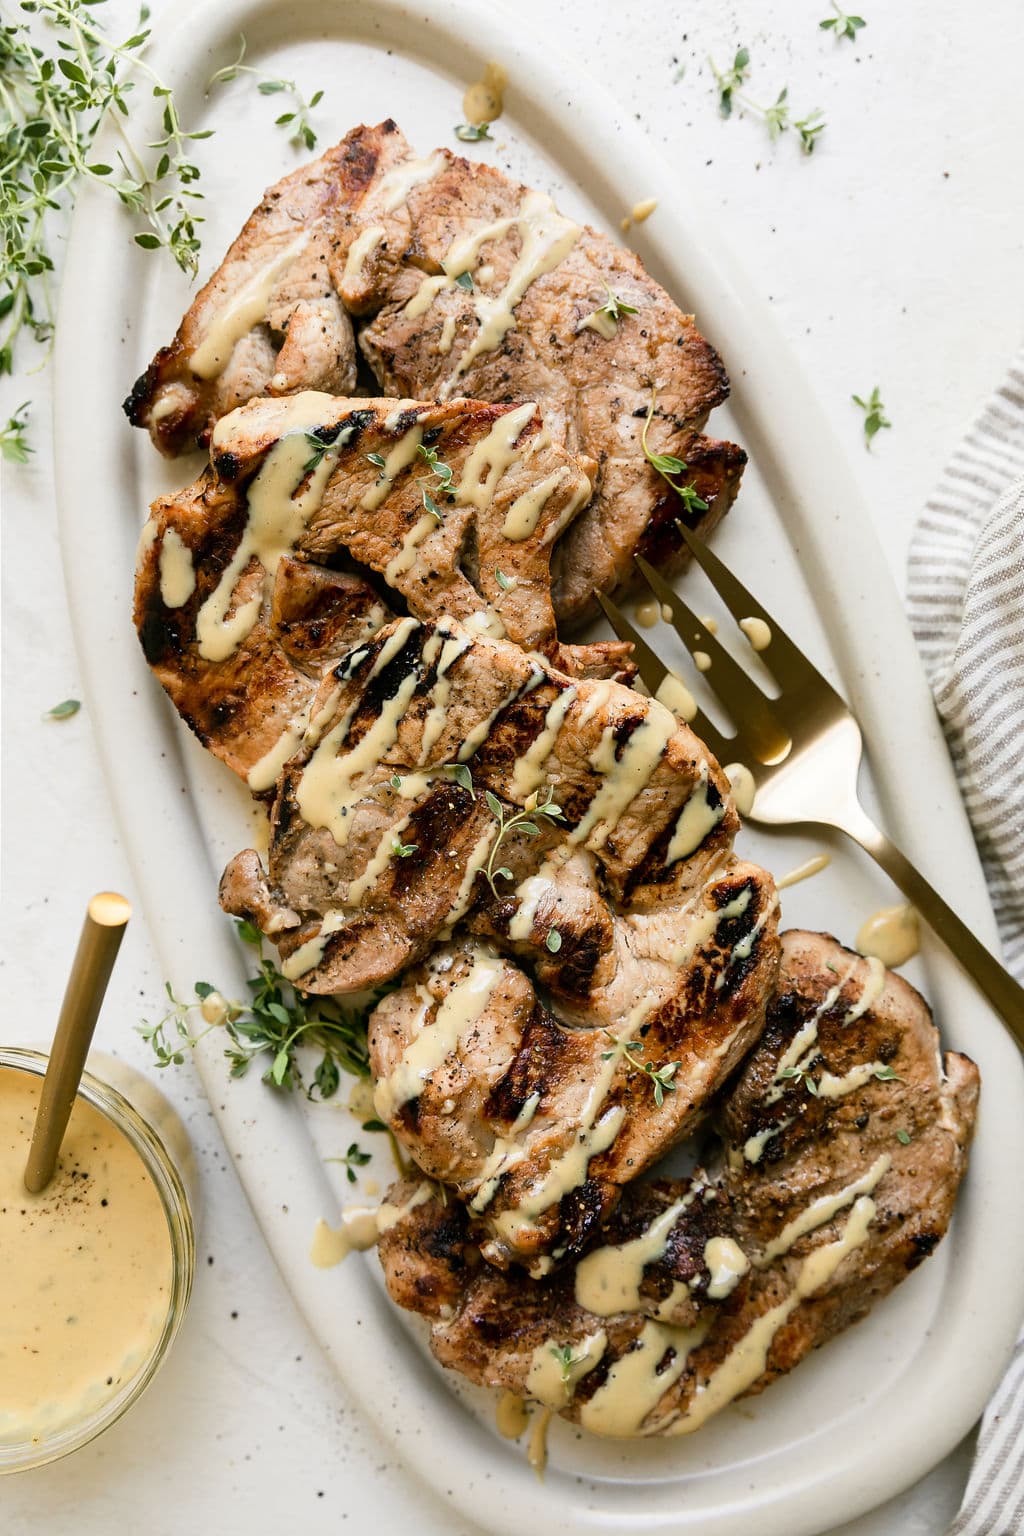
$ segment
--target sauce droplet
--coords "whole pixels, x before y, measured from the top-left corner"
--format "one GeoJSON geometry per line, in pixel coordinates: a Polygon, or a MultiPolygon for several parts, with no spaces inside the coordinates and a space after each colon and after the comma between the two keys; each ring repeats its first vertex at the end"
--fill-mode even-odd
{"type": "Polygon", "coordinates": [[[503,113],[503,91],[507,83],[507,72],[496,62],[491,61],[486,65],[482,79],[467,88],[463,100],[463,109],[465,122],[475,125],[493,122],[503,113]]]}
{"type": "Polygon", "coordinates": [[[500,1435],[508,1439],[518,1439],[528,1426],[530,1413],[527,1403],[511,1391],[504,1391],[496,1403],[496,1426],[500,1435]]]}
{"type": "Polygon", "coordinates": [[[865,921],[857,934],[856,947],[861,954],[876,958],[889,968],[902,965],[919,951],[919,919],[916,910],[907,903],[880,909],[865,921]]]}
{"type": "Polygon", "coordinates": [[[724,772],[729,780],[736,806],[741,816],[750,815],[756,794],[756,785],[753,775],[748,767],[741,763],[732,763],[725,767],[724,772]]]}
{"type": "Polygon", "coordinates": [[[751,647],[758,652],[765,650],[772,642],[772,632],[770,627],[763,619],[755,617],[748,617],[739,622],[740,629],[746,636],[751,647]]]}

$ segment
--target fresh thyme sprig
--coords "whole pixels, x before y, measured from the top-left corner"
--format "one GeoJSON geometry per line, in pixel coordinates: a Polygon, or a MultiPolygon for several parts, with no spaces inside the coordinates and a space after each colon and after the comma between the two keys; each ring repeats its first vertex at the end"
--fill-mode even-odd
{"type": "Polygon", "coordinates": [[[309,120],[309,115],[323,99],[323,90],[317,90],[307,101],[294,80],[274,77],[242,62],[246,55],[246,40],[243,34],[240,38],[240,50],[237,60],[215,72],[207,86],[229,82],[243,74],[251,76],[257,80],[257,88],[260,94],[266,96],[289,93],[294,103],[294,109],[275,117],[275,125],[290,129],[289,143],[312,151],[317,142],[317,136],[309,120]]]}
{"type": "Polygon", "coordinates": [[[819,28],[823,30],[833,30],[836,39],[848,38],[855,41],[858,30],[866,26],[866,21],[858,15],[845,14],[834,0],[830,0],[836,16],[826,18],[819,22],[819,28]]]}
{"type": "Polygon", "coordinates": [[[420,444],[416,452],[425,460],[429,467],[429,474],[420,478],[422,504],[427,512],[435,518],[439,524],[443,524],[444,520],[442,511],[424,483],[434,477],[438,483],[435,488],[438,494],[444,494],[450,501],[454,499],[455,493],[452,467],[438,458],[437,449],[420,444]]]}
{"type": "Polygon", "coordinates": [[[826,127],[822,112],[818,108],[799,119],[793,118],[788,100],[788,87],[783,87],[774,102],[767,106],[759,104],[741,91],[749,71],[750,55],[747,47],[741,47],[735,55],[733,64],[725,70],[719,70],[712,58],[709,62],[718,88],[720,114],[727,119],[732,114],[734,102],[738,102],[763,119],[773,140],[789,129],[795,130],[805,154],[812,153],[818,138],[826,127]]]}
{"type": "Polygon", "coordinates": [[[337,441],[344,428],[340,423],[337,427],[323,427],[312,429],[304,434],[311,451],[311,458],[303,465],[303,473],[309,473],[318,467],[327,453],[337,446],[337,441]]]}
{"type": "Polygon", "coordinates": [[[598,315],[605,315],[613,322],[617,324],[621,317],[627,315],[636,315],[638,311],[637,307],[633,306],[616,294],[602,277],[602,283],[608,296],[605,303],[594,313],[598,315]]]}
{"type": "Polygon", "coordinates": [[[708,510],[708,503],[699,496],[693,483],[681,485],[671,476],[684,475],[689,472],[686,462],[673,455],[653,453],[648,446],[647,434],[655,410],[657,394],[656,390],[652,385],[652,396],[641,436],[642,450],[649,463],[682,500],[688,512],[708,510]]]}
{"type": "Polygon", "coordinates": [[[633,1058],[643,1050],[642,1041],[624,1041],[605,1028],[603,1032],[612,1043],[612,1049],[602,1053],[602,1059],[607,1061],[616,1056],[621,1056],[629,1072],[639,1072],[647,1076],[652,1084],[655,1103],[659,1108],[663,1105],[665,1093],[675,1091],[676,1085],[673,1080],[681,1063],[677,1061],[669,1063],[659,1068],[652,1061],[641,1062],[633,1058]]]}
{"type": "Polygon", "coordinates": [[[12,371],[15,343],[27,330],[39,344],[50,341],[53,326],[50,227],[53,214],[66,210],[82,180],[106,188],[145,224],[133,237],[143,249],[167,249],[185,274],[194,277],[199,262],[199,169],[192,158],[191,143],[209,137],[211,130],[189,131],[182,126],[171,90],[142,56],[150,36],[144,8],[138,32],[117,44],[97,25],[93,13],[102,0],[21,0],[23,18],[0,26],[0,374],[12,371]],[[140,145],[131,138],[129,98],[136,85],[129,73],[141,74],[161,107],[162,133],[155,141],[140,145]],[[115,166],[95,159],[91,151],[98,131],[108,117],[120,140],[115,166]],[[48,31],[35,34],[33,17],[48,24],[48,31]]]}
{"type": "MultiPolygon", "coordinates": [[[[355,1140],[349,1146],[345,1155],[324,1159],[328,1163],[336,1163],[345,1166],[347,1179],[350,1184],[355,1184],[357,1180],[356,1168],[365,1166],[371,1162],[371,1155],[363,1150],[355,1140]]],[[[381,1124],[379,1128],[386,1131],[386,1128],[381,1124]]]]}
{"type": "Polygon", "coordinates": [[[722,117],[730,117],[732,110],[734,93],[738,92],[746,77],[750,60],[749,50],[745,47],[740,47],[735,54],[732,66],[722,71],[718,70],[712,58],[709,60],[719,91],[719,108],[722,117]]]}
{"type": "Polygon", "coordinates": [[[519,832],[531,838],[541,835],[537,819],[546,818],[551,821],[564,819],[564,812],[553,800],[554,786],[549,785],[527,797],[523,808],[508,816],[500,799],[490,791],[485,791],[485,803],[498,824],[498,834],[491,848],[484,874],[496,899],[502,899],[496,883],[497,878],[513,880],[513,871],[506,866],[494,866],[500,848],[512,832],[519,832]]]}
{"type": "Polygon", "coordinates": [[[248,980],[249,1002],[225,999],[210,983],[197,982],[194,1001],[179,1000],[165,984],[171,1007],[154,1026],[144,1022],[137,1031],[152,1048],[159,1068],[181,1063],[190,1050],[213,1029],[223,1028],[230,1042],[225,1050],[233,1077],[244,1076],[255,1059],[270,1056],[262,1080],[284,1090],[304,1087],[296,1052],[300,1046],[312,1047],[322,1053],[306,1097],[331,1098],[338,1088],[342,1071],[361,1078],[370,1076],[366,1034],[367,1016],[380,993],[364,1009],[348,1008],[332,997],[308,996],[297,991],[263,953],[261,933],[244,920],[236,925],[240,938],[257,952],[259,973],[248,980]],[[197,1012],[206,1026],[195,1034],[192,1022],[197,1012]]]}
{"type": "Polygon", "coordinates": [[[29,407],[30,402],[24,402],[15,412],[0,431],[0,455],[5,461],[13,463],[25,463],[33,450],[28,442],[26,433],[29,407]]]}
{"type": "Polygon", "coordinates": [[[864,413],[863,427],[866,447],[870,449],[873,437],[881,430],[891,428],[892,424],[885,414],[885,408],[880,396],[880,390],[877,385],[866,400],[858,395],[852,395],[851,399],[864,413]]]}
{"type": "Polygon", "coordinates": [[[403,843],[396,834],[392,839],[392,848],[396,856],[403,859],[409,857],[417,851],[419,845],[414,843],[410,844],[403,843]]]}
{"type": "Polygon", "coordinates": [[[571,1396],[572,1386],[572,1372],[575,1366],[582,1361],[583,1355],[576,1356],[571,1345],[560,1346],[553,1343],[550,1348],[558,1363],[562,1380],[567,1396],[571,1396]]]}
{"type": "Polygon", "coordinates": [[[491,126],[487,123],[478,124],[462,123],[455,126],[454,131],[456,138],[463,142],[469,143],[493,139],[489,130],[491,126]]]}

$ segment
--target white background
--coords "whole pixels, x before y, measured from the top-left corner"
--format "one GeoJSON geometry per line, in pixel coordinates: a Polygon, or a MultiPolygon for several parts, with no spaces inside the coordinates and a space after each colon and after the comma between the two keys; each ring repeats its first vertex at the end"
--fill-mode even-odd
{"type": "MultiPolygon", "coordinates": [[[[1024,334],[1024,207],[1018,171],[1024,123],[1019,61],[1024,25],[1016,0],[991,0],[968,11],[951,0],[862,0],[868,25],[853,45],[818,30],[826,0],[691,0],[685,5],[619,0],[573,6],[516,0],[515,14],[566,54],[568,76],[585,71],[634,112],[658,149],[687,171],[779,320],[850,452],[898,583],[914,518],[946,454],[1024,334]],[[769,102],[785,84],[797,113],[821,106],[829,126],[809,159],[788,136],[773,144],[752,115],[719,118],[707,55],[724,65],[742,43],[752,51],[751,96],[769,102]],[[865,452],[852,396],[877,384],[894,425],[865,452]]],[[[372,1522],[376,1531],[471,1534],[395,1465],[322,1363],[263,1247],[190,1067],[160,1079],[186,1118],[203,1168],[203,1208],[196,1290],[179,1343],[152,1392],[103,1439],[62,1464],[0,1483],[0,1527],[7,1536],[101,1536],[120,1526],[158,1536],[210,1531],[260,1536],[283,1529],[318,1535],[372,1522]]],[[[31,397],[34,456],[28,468],[3,468],[3,578],[2,983],[0,1042],[33,1043],[51,1031],[86,898],[101,886],[132,890],[85,711],[63,725],[42,722],[43,710],[80,690],[64,604],[50,472],[49,377],[44,369],[0,387],[0,421],[31,397]]],[[[131,1025],[158,1012],[163,984],[140,918],[129,931],[99,1028],[98,1043],[144,1065],[147,1059],[131,1025]]],[[[956,1505],[968,1465],[966,1445],[917,1489],[843,1536],[939,1536],[956,1505]]],[[[315,121],[324,144],[347,131],[344,82],[310,79],[302,85],[326,90],[315,121]]],[[[103,487],[82,485],[80,516],[101,515],[103,487]]],[[[108,15],[131,27],[134,7],[112,0],[108,15]]],[[[253,182],[239,200],[239,220],[261,189],[253,182]]],[[[153,0],[156,27],[168,3],[153,0]]]]}

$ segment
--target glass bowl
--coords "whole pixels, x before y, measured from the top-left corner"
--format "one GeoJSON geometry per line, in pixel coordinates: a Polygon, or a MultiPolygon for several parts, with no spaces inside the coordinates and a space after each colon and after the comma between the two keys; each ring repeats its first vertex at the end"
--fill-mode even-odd
{"type": "MultiPolygon", "coordinates": [[[[153,1380],[169,1351],[183,1319],[190,1296],[195,1266],[195,1237],[189,1187],[194,1191],[194,1166],[185,1131],[173,1109],[142,1075],[118,1062],[106,1059],[133,1097],[140,1099],[149,1119],[143,1117],[124,1094],[87,1071],[83,1075],[78,1095],[113,1124],[138,1154],[157,1191],[166,1218],[171,1250],[171,1278],[166,1316],[152,1346],[115,1393],[81,1416],[26,1440],[0,1439],[0,1474],[20,1472],[49,1463],[84,1446],[121,1418],[153,1380]],[[161,1135],[149,1120],[160,1122],[161,1135]]],[[[44,1076],[48,1057],[37,1050],[0,1046],[0,1066],[44,1076]]]]}

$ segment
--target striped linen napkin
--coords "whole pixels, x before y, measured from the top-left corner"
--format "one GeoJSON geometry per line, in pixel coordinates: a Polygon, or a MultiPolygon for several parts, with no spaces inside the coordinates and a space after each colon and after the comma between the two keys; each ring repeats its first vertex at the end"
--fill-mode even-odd
{"type": "MultiPolygon", "coordinates": [[[[908,561],[908,611],[946,734],[985,870],[1009,968],[1024,982],[1024,493],[1024,349],[953,456],[917,524],[908,561]]],[[[1007,1371],[985,1413],[964,1500],[947,1536],[1024,1536],[1024,1334],[1007,1371]]]]}

